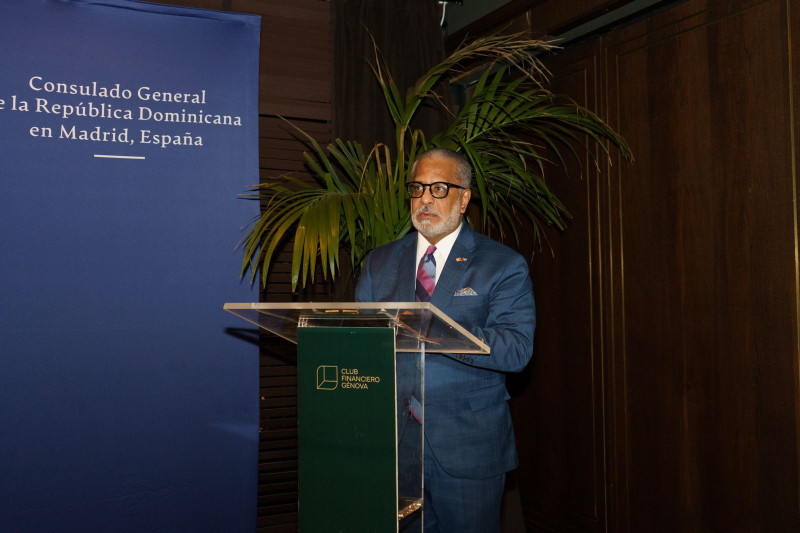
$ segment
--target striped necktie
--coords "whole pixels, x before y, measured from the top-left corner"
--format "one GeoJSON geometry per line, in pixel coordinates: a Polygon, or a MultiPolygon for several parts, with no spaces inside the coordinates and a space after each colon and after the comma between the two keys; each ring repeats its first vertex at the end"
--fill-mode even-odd
{"type": "Polygon", "coordinates": [[[436,271],[436,264],[433,254],[436,250],[436,246],[430,245],[421,259],[417,271],[417,279],[415,292],[417,301],[424,302],[430,301],[432,295],[435,287],[436,271]]]}

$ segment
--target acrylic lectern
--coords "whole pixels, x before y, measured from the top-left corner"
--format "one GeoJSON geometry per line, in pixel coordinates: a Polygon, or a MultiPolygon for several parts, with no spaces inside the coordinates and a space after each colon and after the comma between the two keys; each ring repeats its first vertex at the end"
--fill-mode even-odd
{"type": "Polygon", "coordinates": [[[367,532],[422,531],[425,379],[425,353],[462,353],[489,355],[489,347],[431,304],[417,302],[341,303],[226,303],[224,309],[265,330],[297,344],[298,496],[299,528],[301,532],[336,531],[362,533],[367,532]]]}

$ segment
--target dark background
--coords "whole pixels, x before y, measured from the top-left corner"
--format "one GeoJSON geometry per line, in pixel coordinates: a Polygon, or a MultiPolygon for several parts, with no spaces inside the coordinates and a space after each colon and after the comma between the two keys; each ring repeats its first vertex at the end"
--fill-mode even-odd
{"type": "MultiPolygon", "coordinates": [[[[597,151],[590,147],[565,179],[557,168],[549,170],[548,179],[575,216],[565,235],[550,234],[551,249],[535,250],[525,241],[520,248],[531,260],[539,320],[534,361],[514,382],[512,403],[521,462],[509,491],[506,524],[531,531],[695,532],[800,530],[798,338],[798,262],[796,155],[800,5],[792,0],[691,0],[669,4],[585,38],[547,59],[555,88],[600,113],[629,141],[637,161],[594,164],[597,151]]],[[[324,142],[345,128],[334,119],[356,122],[382,112],[366,99],[352,98],[366,81],[337,88],[337,80],[363,75],[342,71],[338,30],[347,9],[360,3],[311,0],[211,0],[172,3],[261,14],[260,161],[262,178],[286,171],[302,172],[302,146],[276,118],[285,115],[324,142]]],[[[296,531],[296,376],[290,345],[265,337],[261,360],[261,423],[258,520],[261,531],[296,531]]],[[[593,0],[512,1],[445,41],[450,49],[467,33],[475,35],[501,29],[553,36],[625,2],[593,0]]],[[[427,38],[422,22],[405,22],[401,7],[416,7],[410,17],[437,10],[427,2],[370,2],[370,15],[395,24],[378,32],[380,46],[410,58],[427,38]]],[[[290,293],[287,254],[262,297],[274,301],[333,298],[347,289],[320,284],[304,293],[290,293]]]]}

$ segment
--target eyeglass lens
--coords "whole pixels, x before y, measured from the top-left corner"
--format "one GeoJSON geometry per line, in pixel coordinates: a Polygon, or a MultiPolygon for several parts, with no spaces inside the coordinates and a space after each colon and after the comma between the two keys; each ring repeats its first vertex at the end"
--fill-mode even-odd
{"type": "Polygon", "coordinates": [[[439,199],[446,197],[451,185],[443,182],[437,182],[432,184],[412,183],[408,183],[408,192],[411,197],[418,198],[423,196],[425,188],[428,187],[432,197],[439,199]]]}

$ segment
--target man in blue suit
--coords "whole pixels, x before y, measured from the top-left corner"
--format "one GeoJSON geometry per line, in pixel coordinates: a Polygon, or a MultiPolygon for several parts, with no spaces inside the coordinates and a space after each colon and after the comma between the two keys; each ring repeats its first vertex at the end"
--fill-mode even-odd
{"type": "Polygon", "coordinates": [[[511,249],[470,229],[462,219],[470,199],[471,171],[469,163],[458,153],[442,149],[435,149],[422,154],[414,164],[408,189],[411,197],[412,222],[417,231],[371,252],[356,288],[356,300],[369,302],[428,300],[490,346],[490,356],[459,354],[429,354],[425,363],[425,424],[424,529],[426,533],[483,533],[499,531],[499,517],[506,472],[518,465],[505,384],[507,372],[518,372],[524,368],[532,356],[535,321],[535,307],[526,260],[511,249]]]}

